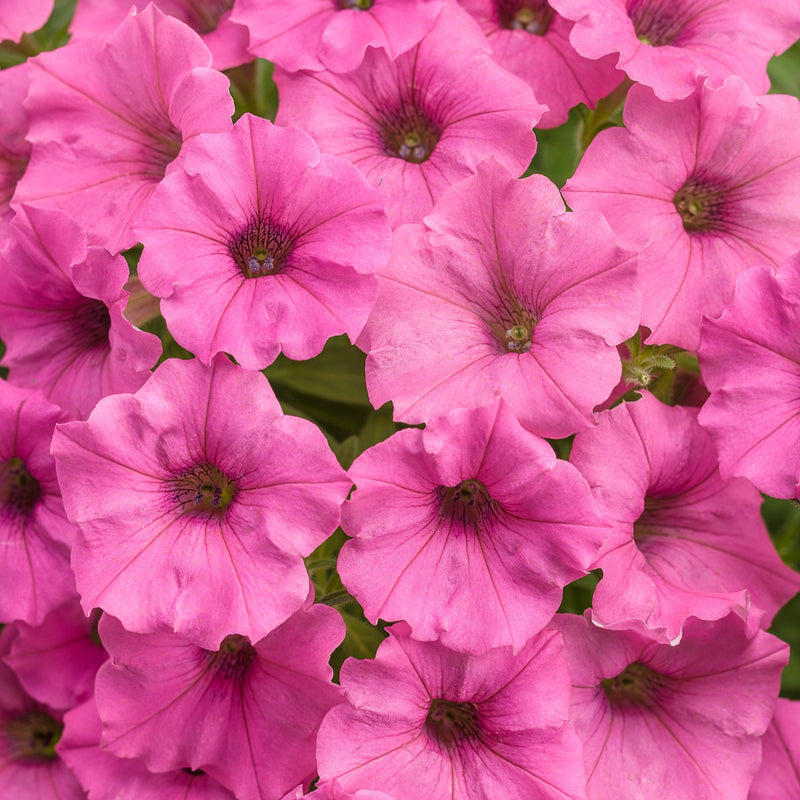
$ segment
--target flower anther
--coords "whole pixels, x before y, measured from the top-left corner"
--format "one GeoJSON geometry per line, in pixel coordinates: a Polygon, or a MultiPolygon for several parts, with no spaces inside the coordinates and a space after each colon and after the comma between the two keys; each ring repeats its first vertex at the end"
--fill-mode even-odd
{"type": "Polygon", "coordinates": [[[442,132],[440,128],[423,109],[413,107],[409,113],[398,113],[386,118],[380,123],[381,133],[384,145],[384,151],[387,156],[400,158],[410,163],[421,164],[428,160],[439,140],[442,132]]]}
{"type": "Polygon", "coordinates": [[[238,488],[234,481],[217,467],[211,464],[201,464],[173,479],[173,487],[178,504],[185,514],[212,516],[223,516],[236,498],[238,488]]]}
{"type": "Polygon", "coordinates": [[[723,204],[720,191],[703,178],[691,175],[673,196],[673,204],[681,217],[684,229],[691,233],[716,231],[721,228],[723,204]]]}
{"type": "Polygon", "coordinates": [[[294,237],[283,227],[274,223],[271,219],[258,215],[246,227],[230,238],[228,245],[229,253],[245,278],[255,278],[282,273],[289,265],[289,258],[294,246],[294,237]]]}
{"type": "Polygon", "coordinates": [[[373,6],[374,0],[339,0],[339,4],[342,9],[367,10],[373,6]]]}
{"type": "Polygon", "coordinates": [[[456,487],[439,487],[438,493],[440,505],[440,515],[442,519],[462,524],[465,528],[480,529],[486,517],[495,513],[496,506],[485,486],[478,480],[470,479],[461,481],[456,487]]]}
{"type": "Polygon", "coordinates": [[[257,656],[256,648],[252,645],[247,637],[239,634],[230,634],[223,639],[217,651],[205,651],[208,665],[215,675],[230,680],[242,679],[246,676],[257,656]]]}

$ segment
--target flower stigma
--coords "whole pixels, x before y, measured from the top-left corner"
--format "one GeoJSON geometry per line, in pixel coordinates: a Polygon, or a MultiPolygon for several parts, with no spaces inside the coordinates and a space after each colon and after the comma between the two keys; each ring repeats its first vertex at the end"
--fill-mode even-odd
{"type": "Polygon", "coordinates": [[[601,686],[610,705],[616,707],[650,707],[656,703],[658,694],[664,684],[664,677],[640,662],[631,662],[620,674],[613,678],[603,679],[601,686]]]}
{"type": "Polygon", "coordinates": [[[678,190],[673,197],[674,206],[680,216],[685,230],[690,233],[705,232],[711,232],[720,229],[722,220],[722,209],[723,205],[719,191],[711,187],[708,182],[698,177],[690,176],[678,190]]]}
{"type": "Polygon", "coordinates": [[[500,27],[504,29],[524,31],[532,35],[545,36],[552,22],[554,15],[554,11],[545,0],[498,0],[497,7],[500,27]]]}

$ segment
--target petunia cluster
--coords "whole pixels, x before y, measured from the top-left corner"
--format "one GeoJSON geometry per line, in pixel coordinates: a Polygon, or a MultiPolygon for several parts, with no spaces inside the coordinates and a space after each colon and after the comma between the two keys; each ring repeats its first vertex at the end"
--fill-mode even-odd
{"type": "Polygon", "coordinates": [[[800,692],[783,623],[800,583],[800,326],[800,99],[772,93],[766,63],[800,37],[800,8],[789,0],[594,0],[62,0],[16,4],[0,1],[1,64],[0,118],[0,796],[24,800],[769,800],[800,793],[800,692]]]}

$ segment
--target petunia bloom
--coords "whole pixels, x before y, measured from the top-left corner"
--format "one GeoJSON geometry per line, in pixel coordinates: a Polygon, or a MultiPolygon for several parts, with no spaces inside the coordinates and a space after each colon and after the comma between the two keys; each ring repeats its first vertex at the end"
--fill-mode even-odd
{"type": "Polygon", "coordinates": [[[334,531],[339,522],[339,508],[351,486],[318,428],[306,420],[284,415],[264,376],[235,365],[221,355],[207,368],[198,361],[166,360],[136,395],[120,394],[101,400],[87,421],[61,425],[54,436],[53,447],[68,514],[82,528],[71,558],[85,610],[98,606],[119,618],[129,631],[144,632],[170,628],[203,647],[215,650],[232,630],[256,642],[302,605],[310,584],[302,559],[334,531]]]}
{"type": "Polygon", "coordinates": [[[800,705],[799,701],[779,698],[773,719],[762,740],[763,757],[761,767],[754,780],[747,800],[771,800],[800,796],[800,705]]]}
{"type": "Polygon", "coordinates": [[[782,563],[775,550],[760,514],[761,496],[746,479],[725,480],[719,475],[716,450],[708,434],[697,424],[697,409],[666,406],[646,391],[638,401],[620,405],[600,415],[598,427],[577,433],[569,459],[589,482],[609,531],[596,565],[604,574],[594,593],[592,618],[603,627],[626,628],[640,625],[647,634],[673,643],[680,640],[683,624],[689,616],[715,621],[733,610],[750,611],[753,625],[767,627],[777,611],[800,590],[800,576],[782,563]]]}
{"type": "Polygon", "coordinates": [[[130,274],[123,256],[112,255],[100,247],[88,246],[85,233],[64,211],[23,206],[8,228],[12,238],[6,251],[0,255],[0,272],[5,288],[0,300],[0,337],[8,347],[1,363],[9,369],[9,381],[18,385],[42,389],[49,400],[61,406],[73,417],[86,418],[99,398],[109,394],[136,390],[146,381],[162,350],[157,336],[137,330],[123,315],[129,295],[123,288],[130,274]]]}
{"type": "Polygon", "coordinates": [[[548,443],[523,429],[506,404],[498,401],[487,407],[457,411],[430,420],[425,430],[405,429],[360,455],[348,472],[358,488],[344,509],[342,528],[352,539],[344,544],[337,564],[343,583],[361,603],[369,619],[407,620],[416,640],[439,640],[451,649],[478,654],[498,645],[511,645],[516,652],[551,620],[561,601],[562,587],[586,573],[602,542],[604,529],[592,503],[589,487],[569,464],[556,458],[548,443]]]}
{"type": "Polygon", "coordinates": [[[358,70],[340,75],[325,71],[288,73],[276,68],[274,76],[280,95],[277,124],[299,127],[312,135],[322,151],[339,155],[355,164],[388,198],[387,210],[392,226],[421,220],[449,185],[473,174],[479,162],[491,154],[517,176],[525,170],[537,147],[532,129],[544,111],[527,84],[499,67],[491,58],[489,45],[476,22],[454,2],[445,4],[432,30],[419,44],[393,61],[382,51],[370,49],[358,70]]]}
{"type": "MultiPolygon", "coordinates": [[[[156,4],[161,11],[179,20],[197,32],[212,53],[214,69],[223,70],[249,61],[253,57],[247,52],[248,34],[246,28],[233,22],[231,18],[234,0],[157,0],[156,4]]],[[[151,0],[78,0],[70,26],[71,42],[77,42],[92,37],[108,37],[134,8],[138,14],[146,8],[151,0]]]]}
{"type": "Polygon", "coordinates": [[[24,33],[30,33],[36,31],[44,25],[53,10],[54,4],[53,0],[26,0],[22,2],[15,0],[0,0],[0,40],[10,40],[14,42],[19,41],[24,33]]]}
{"type": "Polygon", "coordinates": [[[800,248],[800,140],[783,135],[787,129],[800,129],[800,101],[795,97],[772,95],[756,98],[739,78],[729,78],[720,89],[704,84],[692,97],[673,103],[658,101],[647,87],[634,86],[629,93],[624,113],[626,127],[602,131],[589,147],[576,172],[564,187],[564,196],[572,209],[597,209],[605,215],[622,245],[638,251],[643,298],[642,322],[653,332],[647,341],[697,350],[702,315],[717,316],[732,298],[735,279],[749,265],[771,263],[778,265],[800,248]]]}
{"type": "Polygon", "coordinates": [[[14,202],[63,207],[89,232],[91,241],[114,252],[137,243],[130,228],[154,190],[180,152],[184,142],[199,133],[229,130],[233,104],[226,76],[210,68],[211,55],[196,33],[178,20],[166,16],[151,4],[140,14],[127,17],[108,40],[92,39],[42,54],[30,61],[31,86],[26,105],[29,118],[29,141],[34,145],[27,171],[18,186],[14,202]]]}
{"type": "Polygon", "coordinates": [[[695,800],[745,800],[761,759],[761,738],[771,719],[778,694],[781,671],[788,659],[788,645],[761,630],[750,639],[740,618],[733,614],[712,623],[694,619],[686,623],[683,640],[676,646],[656,642],[636,632],[601,630],[584,617],[559,614],[553,626],[562,633],[573,684],[571,719],[583,743],[589,800],[651,800],[655,798],[691,798],[695,800]]]}
{"type": "Polygon", "coordinates": [[[703,376],[712,394],[700,412],[699,421],[709,432],[719,452],[720,471],[725,475],[744,475],[761,490],[775,497],[792,498],[800,496],[800,451],[797,446],[800,435],[800,303],[800,257],[798,253],[776,269],[765,266],[754,266],[738,277],[735,296],[719,318],[704,320],[699,355],[703,376]]]}
{"type": "Polygon", "coordinates": [[[618,56],[617,67],[635,81],[651,87],[662,101],[673,101],[685,98],[693,92],[698,78],[707,76],[710,83],[718,87],[729,75],[736,75],[745,80],[755,93],[766,93],[770,86],[765,66],[772,56],[785,50],[800,34],[800,10],[794,0],[767,0],[757,3],[746,0],[725,0],[718,2],[707,0],[549,0],[558,12],[576,23],[570,35],[571,42],[581,55],[594,60],[611,53],[618,56]]]}
{"type": "Polygon", "coordinates": [[[229,633],[213,651],[196,646],[171,633],[130,634],[112,617],[103,616],[99,632],[112,658],[99,672],[96,685],[96,704],[103,726],[100,747],[119,756],[141,758],[154,773],[181,768],[204,771],[232,791],[241,800],[266,800],[279,797],[300,782],[309,783],[316,773],[315,744],[317,731],[326,712],[341,701],[340,689],[330,682],[332,672],[327,660],[344,635],[344,625],[338,612],[326,606],[316,605],[299,611],[265,637],[252,642],[243,635],[229,633]]]}
{"type": "Polygon", "coordinates": [[[550,630],[534,637],[514,656],[509,648],[496,648],[481,656],[466,656],[434,643],[411,640],[407,625],[399,623],[390,628],[390,637],[381,644],[374,661],[349,659],[342,667],[341,683],[348,701],[332,709],[323,721],[318,738],[317,753],[321,784],[336,779],[343,790],[379,789],[397,798],[425,798],[429,800],[487,800],[506,797],[535,798],[539,800],[578,800],[585,797],[580,747],[568,721],[569,677],[559,636],[550,630]]]}
{"type": "Polygon", "coordinates": [[[233,12],[233,19],[250,31],[250,53],[268,59],[287,71],[328,69],[337,73],[353,71],[360,65],[368,47],[383,49],[391,61],[416,45],[428,33],[441,9],[443,0],[294,0],[290,3],[280,0],[237,0],[233,12]]]}
{"type": "Polygon", "coordinates": [[[38,626],[52,610],[75,596],[75,583],[70,567],[69,557],[76,530],[66,517],[54,463],[49,451],[55,425],[63,418],[63,412],[45,399],[42,393],[16,387],[0,380],[0,579],[3,585],[0,594],[0,622],[21,620],[38,626]]]}
{"type": "Polygon", "coordinates": [[[614,236],[600,213],[566,213],[556,187],[541,175],[519,180],[490,158],[481,164],[476,175],[449,189],[422,225],[406,226],[395,231],[392,255],[386,268],[379,272],[381,287],[378,301],[357,344],[369,354],[366,364],[367,387],[374,406],[392,400],[396,419],[417,424],[447,409],[486,404],[501,395],[525,427],[540,436],[560,438],[595,424],[593,408],[606,399],[621,377],[621,364],[616,346],[637,332],[640,314],[635,255],[618,247],[614,236]]]}
{"type": "Polygon", "coordinates": [[[199,136],[185,146],[183,160],[159,186],[135,230],[145,246],[138,269],[144,287],[163,300],[160,307],[175,339],[207,364],[216,352],[230,352],[242,366],[254,369],[266,368],[282,350],[290,358],[307,359],[320,353],[328,337],[346,332],[353,341],[360,333],[377,295],[375,271],[387,261],[391,244],[391,232],[383,209],[384,199],[353,166],[341,159],[321,153],[310,137],[301,131],[282,128],[246,113],[228,133],[199,136]]]}
{"type": "Polygon", "coordinates": [[[460,5],[478,20],[492,47],[494,59],[502,66],[531,85],[538,100],[548,106],[537,127],[542,128],[556,127],[566,122],[569,110],[582,102],[592,109],[597,101],[608,94],[621,82],[622,75],[615,67],[614,59],[609,56],[598,61],[587,59],[577,53],[569,41],[569,34],[574,24],[556,13],[547,0],[459,0],[460,5]]]}

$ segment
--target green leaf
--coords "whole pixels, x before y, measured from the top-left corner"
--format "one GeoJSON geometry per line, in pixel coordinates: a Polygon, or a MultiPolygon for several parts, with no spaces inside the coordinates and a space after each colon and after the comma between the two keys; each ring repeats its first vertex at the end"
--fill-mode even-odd
{"type": "Polygon", "coordinates": [[[564,587],[562,601],[558,612],[565,613],[581,614],[591,606],[594,590],[602,575],[601,570],[597,569],[592,571],[587,575],[571,583],[564,587]]]}
{"type": "Polygon", "coordinates": [[[794,699],[800,699],[800,595],[798,595],[778,612],[769,631],[790,645],[791,649],[789,662],[782,674],[781,681],[781,695],[794,699]]]}
{"type": "Polygon", "coordinates": [[[370,659],[374,657],[379,645],[387,635],[383,626],[375,626],[367,621],[360,606],[354,599],[352,603],[339,607],[347,629],[346,635],[343,641],[332,654],[330,661],[337,682],[342,664],[346,658],[351,657],[359,659],[370,659]]]}
{"type": "Polygon", "coordinates": [[[281,386],[306,395],[334,402],[371,407],[366,389],[364,373],[365,354],[349,342],[345,335],[329,339],[320,355],[305,361],[293,361],[282,355],[264,371],[273,386],[281,386]]]}
{"type": "Polygon", "coordinates": [[[771,83],[770,93],[778,93],[792,95],[800,98],[800,42],[797,42],[781,55],[773,58],[769,63],[767,68],[771,83]]]}

